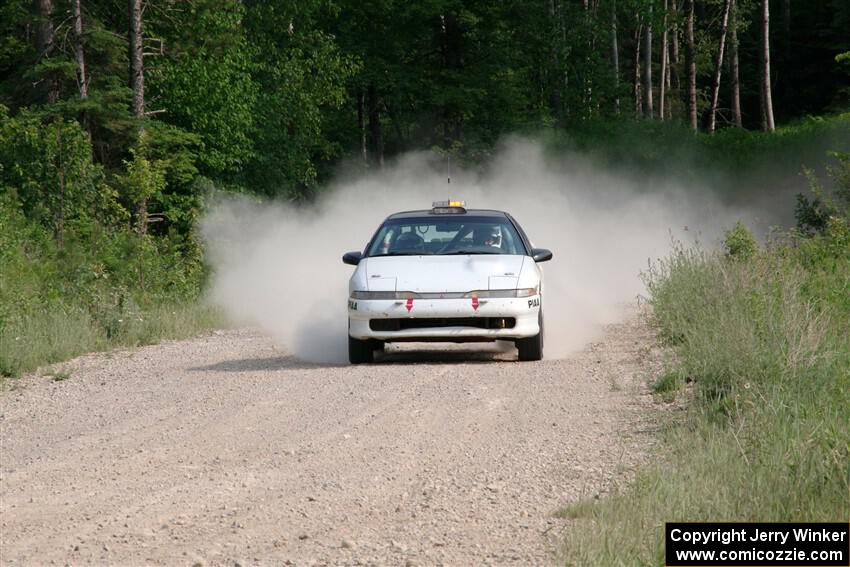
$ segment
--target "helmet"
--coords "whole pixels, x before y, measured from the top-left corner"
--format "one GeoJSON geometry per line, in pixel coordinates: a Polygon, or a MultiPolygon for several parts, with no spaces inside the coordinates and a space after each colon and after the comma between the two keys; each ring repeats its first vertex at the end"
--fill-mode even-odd
{"type": "Polygon", "coordinates": [[[473,229],[473,242],[477,245],[499,247],[501,244],[501,231],[499,226],[478,226],[473,229]]]}

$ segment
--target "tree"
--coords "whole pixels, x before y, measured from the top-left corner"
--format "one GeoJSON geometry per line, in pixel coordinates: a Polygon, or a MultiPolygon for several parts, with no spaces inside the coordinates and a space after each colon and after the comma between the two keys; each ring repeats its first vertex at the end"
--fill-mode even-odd
{"type": "Polygon", "coordinates": [[[770,43],[769,0],[761,0],[761,36],[760,67],[761,87],[760,91],[761,99],[762,123],[763,130],[773,132],[775,128],[771,90],[770,61],[770,43]]]}
{"type": "MultiPolygon", "coordinates": [[[[547,3],[550,27],[550,41],[552,57],[552,68],[557,71],[563,68],[561,61],[560,51],[562,47],[560,39],[562,35],[562,22],[560,12],[560,6],[558,2],[556,7],[556,0],[548,0],[547,3]]],[[[563,94],[562,89],[564,85],[560,80],[552,81],[549,103],[552,115],[562,122],[563,106],[563,94]]],[[[616,42],[616,29],[615,36],[613,41],[616,42]]]]}
{"type": "MultiPolygon", "coordinates": [[[[162,163],[158,161],[152,161],[146,158],[146,141],[143,133],[140,143],[129,151],[132,159],[124,161],[125,173],[116,177],[123,189],[124,194],[128,196],[131,202],[139,203],[146,202],[162,193],[166,186],[165,170],[162,163]]],[[[147,234],[147,225],[148,219],[146,215],[136,217],[136,231],[141,234],[147,234]]]]}
{"type": "Polygon", "coordinates": [[[689,123],[690,126],[695,132],[698,128],[697,103],[696,72],[696,61],[694,27],[694,0],[685,0],[684,5],[684,9],[686,21],[685,28],[686,43],[685,48],[685,63],[687,79],[686,105],[689,123]]]}
{"type": "Polygon", "coordinates": [[[83,101],[88,98],[88,79],[86,75],[86,68],[83,41],[83,27],[81,5],[81,0],[73,0],[74,36],[74,49],[77,66],[77,78],[80,97],[83,101]]]}
{"type": "Polygon", "coordinates": [[[36,47],[39,59],[47,70],[44,78],[45,86],[44,90],[46,101],[51,104],[56,102],[59,98],[59,86],[53,70],[49,64],[49,60],[55,53],[54,21],[53,23],[54,7],[53,0],[35,0],[38,13],[38,23],[36,35],[36,47]]]}
{"type": "Polygon", "coordinates": [[[660,79],[659,90],[659,117],[661,121],[665,120],[667,88],[670,82],[669,71],[668,27],[667,23],[668,15],[668,0],[664,0],[663,8],[662,27],[661,54],[660,79]]]}
{"type": "Polygon", "coordinates": [[[636,116],[643,116],[643,100],[641,94],[641,40],[643,36],[642,31],[642,23],[638,19],[633,38],[634,42],[633,67],[633,93],[635,112],[636,116]]]}
{"type": "Polygon", "coordinates": [[[61,248],[65,241],[67,227],[71,221],[90,220],[102,205],[105,192],[99,191],[101,170],[91,162],[90,140],[76,121],[52,120],[46,122],[34,112],[26,111],[12,118],[7,115],[4,107],[0,105],[0,187],[14,188],[20,208],[28,219],[51,230],[55,243],[61,248]]]}
{"type": "Polygon", "coordinates": [[[129,16],[129,83],[133,93],[131,107],[133,115],[138,119],[144,118],[145,110],[145,94],[143,48],[142,0],[128,0],[129,16]]]}
{"type": "Polygon", "coordinates": [[[617,15],[616,0],[613,0],[611,4],[611,38],[612,60],[614,79],[614,89],[615,93],[614,104],[614,111],[618,116],[620,112],[620,100],[619,96],[620,80],[620,70],[618,40],[618,22],[617,15]]]}
{"type": "Polygon", "coordinates": [[[670,67],[671,87],[678,92],[680,89],[679,66],[680,62],[679,37],[679,5],[678,0],[672,0],[670,14],[673,20],[670,48],[670,67]]]}
{"type": "Polygon", "coordinates": [[[384,146],[383,133],[381,125],[380,108],[381,102],[375,83],[369,85],[367,98],[368,118],[367,155],[371,156],[373,164],[382,169],[384,165],[384,146]]]}
{"type": "MultiPolygon", "coordinates": [[[[332,34],[320,30],[321,2],[302,2],[299,6],[253,1],[245,2],[244,33],[254,48],[250,78],[258,86],[254,117],[255,128],[252,133],[254,157],[245,164],[238,178],[254,192],[298,200],[310,198],[317,185],[320,164],[327,163],[340,152],[339,146],[329,137],[328,122],[345,103],[350,81],[359,69],[358,62],[350,55],[343,52],[332,34]]],[[[356,128],[356,120],[352,116],[351,125],[356,128]]],[[[345,22],[355,25],[361,22],[345,22]]]]}
{"type": "Polygon", "coordinates": [[[645,106],[644,111],[646,116],[651,119],[654,113],[653,105],[652,78],[652,5],[650,2],[648,17],[645,28],[644,68],[644,88],[645,106]]]}
{"type": "Polygon", "coordinates": [[[716,115],[719,95],[721,76],[725,47],[729,18],[732,2],[732,0],[725,0],[722,17],[719,45],[715,61],[715,67],[710,110],[709,113],[709,124],[708,129],[709,133],[714,133],[716,125],[716,115]]]}
{"type": "MultiPolygon", "coordinates": [[[[145,115],[145,98],[143,46],[142,0],[128,0],[129,16],[129,82],[133,93],[131,107],[133,115],[139,121],[138,134],[142,147],[144,147],[144,128],[141,123],[145,115]]],[[[138,200],[135,207],[136,217],[136,226],[139,234],[146,234],[148,225],[148,212],[147,207],[149,194],[142,192],[138,192],[138,200]]]]}
{"type": "Polygon", "coordinates": [[[738,7],[737,1],[733,0],[732,4],[731,23],[730,54],[730,74],[731,96],[733,119],[736,127],[743,128],[743,123],[741,111],[738,46],[738,19],[737,15],[738,7]]]}
{"type": "Polygon", "coordinates": [[[208,2],[208,6],[197,2],[191,14],[169,16],[168,25],[177,28],[156,30],[173,38],[165,57],[157,66],[157,80],[151,84],[150,93],[163,113],[161,119],[184,130],[198,134],[204,146],[197,160],[202,175],[219,178],[237,176],[255,156],[254,137],[258,127],[255,121],[260,86],[253,76],[252,50],[241,24],[246,15],[244,6],[239,2],[223,6],[208,2]],[[203,42],[196,41],[198,37],[206,38],[203,42]]]}

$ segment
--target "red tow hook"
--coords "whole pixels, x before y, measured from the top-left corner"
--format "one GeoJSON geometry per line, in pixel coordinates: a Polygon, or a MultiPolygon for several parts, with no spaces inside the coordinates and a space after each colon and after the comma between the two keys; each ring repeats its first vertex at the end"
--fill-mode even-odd
{"type": "Polygon", "coordinates": [[[472,299],[472,305],[473,309],[477,311],[477,310],[479,307],[479,301],[477,296],[473,296],[472,299]]]}
{"type": "Polygon", "coordinates": [[[412,310],[413,306],[413,299],[414,298],[410,297],[408,298],[407,298],[405,306],[408,312],[410,312],[412,310]]]}

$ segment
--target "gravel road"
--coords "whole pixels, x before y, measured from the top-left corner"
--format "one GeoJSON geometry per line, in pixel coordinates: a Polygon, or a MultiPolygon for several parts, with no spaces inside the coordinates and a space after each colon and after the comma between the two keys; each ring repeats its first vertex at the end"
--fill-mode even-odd
{"type": "Polygon", "coordinates": [[[61,382],[39,373],[15,381],[0,394],[0,518],[0,564],[5,565],[157,564],[178,565],[545,565],[554,563],[565,523],[554,512],[568,503],[596,495],[625,479],[646,456],[657,425],[644,381],[659,363],[650,330],[633,311],[624,323],[608,327],[602,340],[567,359],[522,364],[496,349],[483,353],[467,349],[411,351],[411,346],[386,354],[382,363],[355,367],[302,363],[275,347],[269,339],[251,331],[223,331],[199,338],[125,351],[88,355],[59,366],[70,374],[61,382]]]}

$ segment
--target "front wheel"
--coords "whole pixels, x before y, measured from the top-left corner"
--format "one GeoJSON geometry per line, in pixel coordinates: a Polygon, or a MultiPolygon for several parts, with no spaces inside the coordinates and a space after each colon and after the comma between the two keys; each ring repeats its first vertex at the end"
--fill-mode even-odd
{"type": "Polygon", "coordinates": [[[356,339],[349,336],[348,341],[348,348],[349,360],[351,364],[371,363],[374,359],[373,355],[375,348],[373,341],[356,339]]]}
{"type": "Polygon", "coordinates": [[[516,345],[518,352],[518,359],[521,361],[538,361],[542,359],[543,355],[543,318],[541,309],[539,316],[539,333],[534,336],[517,340],[516,345]]]}

